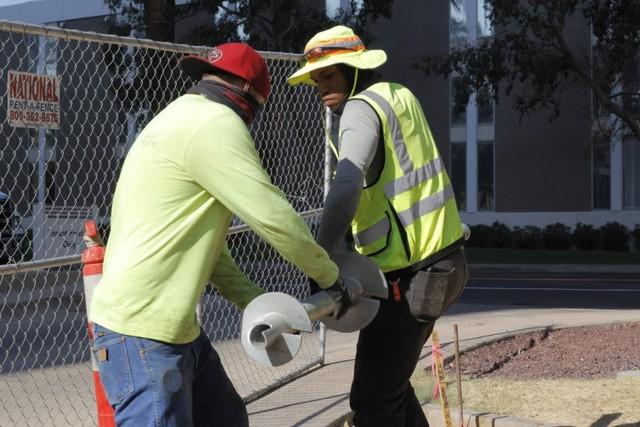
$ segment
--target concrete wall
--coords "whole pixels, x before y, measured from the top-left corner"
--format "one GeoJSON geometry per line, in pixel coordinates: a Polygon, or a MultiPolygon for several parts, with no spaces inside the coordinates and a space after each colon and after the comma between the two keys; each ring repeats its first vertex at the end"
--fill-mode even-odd
{"type": "Polygon", "coordinates": [[[447,54],[449,47],[448,25],[449,15],[449,2],[426,0],[404,0],[394,2],[391,20],[381,19],[374,25],[370,26],[370,31],[375,39],[368,44],[367,48],[380,48],[385,50],[389,60],[380,69],[386,79],[406,85],[420,100],[426,116],[441,154],[447,163],[449,155],[449,132],[448,81],[440,77],[427,77],[421,71],[413,69],[412,65],[424,54],[435,55],[447,54]]]}
{"type": "MultiPolygon", "coordinates": [[[[496,212],[581,211],[588,211],[592,209],[590,93],[582,82],[571,82],[560,95],[560,116],[554,121],[550,122],[551,112],[541,111],[527,116],[520,122],[510,99],[503,95],[496,108],[495,133],[495,160],[496,212]]],[[[577,19],[573,19],[567,29],[567,35],[576,49],[585,52],[589,52],[590,42],[589,28],[577,19]]]]}
{"type": "MultiPolygon", "coordinates": [[[[507,96],[502,95],[495,111],[494,163],[495,177],[495,212],[463,213],[464,220],[471,224],[502,222],[513,225],[544,225],[555,222],[565,222],[568,226],[580,222],[601,225],[608,221],[617,221],[631,226],[640,221],[639,211],[614,212],[608,211],[592,212],[591,93],[582,82],[570,82],[560,94],[560,116],[552,123],[550,111],[535,112],[521,119],[507,96]]],[[[412,69],[412,65],[422,55],[447,55],[449,48],[449,2],[435,1],[404,0],[394,2],[391,20],[381,19],[370,27],[374,40],[368,44],[368,48],[383,48],[390,59],[381,69],[387,79],[407,85],[420,99],[442,155],[448,165],[450,132],[449,117],[449,81],[438,77],[426,77],[419,71],[412,69]]],[[[566,33],[570,46],[582,55],[590,51],[590,30],[579,15],[569,20],[566,33]]]]}

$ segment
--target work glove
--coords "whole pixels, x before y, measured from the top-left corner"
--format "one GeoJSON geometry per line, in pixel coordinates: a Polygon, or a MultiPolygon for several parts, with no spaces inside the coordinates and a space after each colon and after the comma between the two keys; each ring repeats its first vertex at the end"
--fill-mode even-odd
{"type": "Polygon", "coordinates": [[[349,288],[345,279],[338,277],[335,283],[330,287],[324,290],[329,294],[336,304],[333,314],[334,319],[339,320],[355,302],[349,293],[349,288]]]}

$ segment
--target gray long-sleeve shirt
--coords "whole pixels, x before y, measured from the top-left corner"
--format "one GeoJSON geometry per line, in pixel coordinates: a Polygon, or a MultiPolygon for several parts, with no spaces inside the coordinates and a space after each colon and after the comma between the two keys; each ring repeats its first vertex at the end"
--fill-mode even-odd
{"type": "Polygon", "coordinates": [[[330,254],[341,248],[341,244],[349,230],[350,224],[355,215],[363,187],[372,185],[378,178],[384,163],[384,146],[381,140],[381,129],[380,120],[376,112],[366,101],[358,100],[350,100],[345,105],[341,114],[334,114],[332,122],[331,139],[337,146],[339,153],[335,177],[325,202],[322,221],[318,233],[317,242],[330,254]]]}

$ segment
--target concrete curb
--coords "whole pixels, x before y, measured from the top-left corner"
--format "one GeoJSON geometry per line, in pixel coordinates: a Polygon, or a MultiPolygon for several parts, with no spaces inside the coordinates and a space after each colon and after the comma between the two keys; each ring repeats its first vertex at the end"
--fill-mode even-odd
{"type": "MultiPolygon", "coordinates": [[[[463,414],[463,423],[461,424],[458,407],[451,407],[451,419],[453,425],[459,425],[481,427],[558,427],[558,424],[551,424],[522,418],[469,410],[465,410],[463,414]]],[[[446,427],[440,405],[431,403],[423,405],[423,409],[429,422],[430,427],[446,427]]]]}
{"type": "MultiPolygon", "coordinates": [[[[460,425],[478,427],[559,427],[562,425],[556,424],[551,424],[523,418],[489,413],[472,410],[465,410],[463,413],[463,421],[461,424],[458,407],[450,407],[452,425],[460,425]]],[[[446,427],[443,415],[439,404],[431,403],[421,405],[431,427],[446,427]]],[[[353,426],[352,417],[354,413],[350,412],[329,423],[326,427],[349,427],[353,426]]]]}
{"type": "Polygon", "coordinates": [[[630,264],[622,264],[620,265],[608,264],[518,264],[469,264],[469,269],[470,273],[479,272],[510,272],[525,273],[529,272],[534,273],[596,273],[627,274],[640,273],[640,265],[630,264]]]}

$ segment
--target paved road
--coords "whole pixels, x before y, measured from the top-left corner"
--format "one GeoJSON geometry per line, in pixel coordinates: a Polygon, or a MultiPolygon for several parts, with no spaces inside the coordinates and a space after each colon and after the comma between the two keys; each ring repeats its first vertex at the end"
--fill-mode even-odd
{"type": "Polygon", "coordinates": [[[612,274],[590,273],[586,274],[566,273],[531,273],[527,274],[519,273],[479,273],[473,275],[462,296],[460,302],[470,304],[490,304],[511,305],[542,308],[589,308],[612,309],[633,309],[640,308],[640,274],[612,274]]]}

